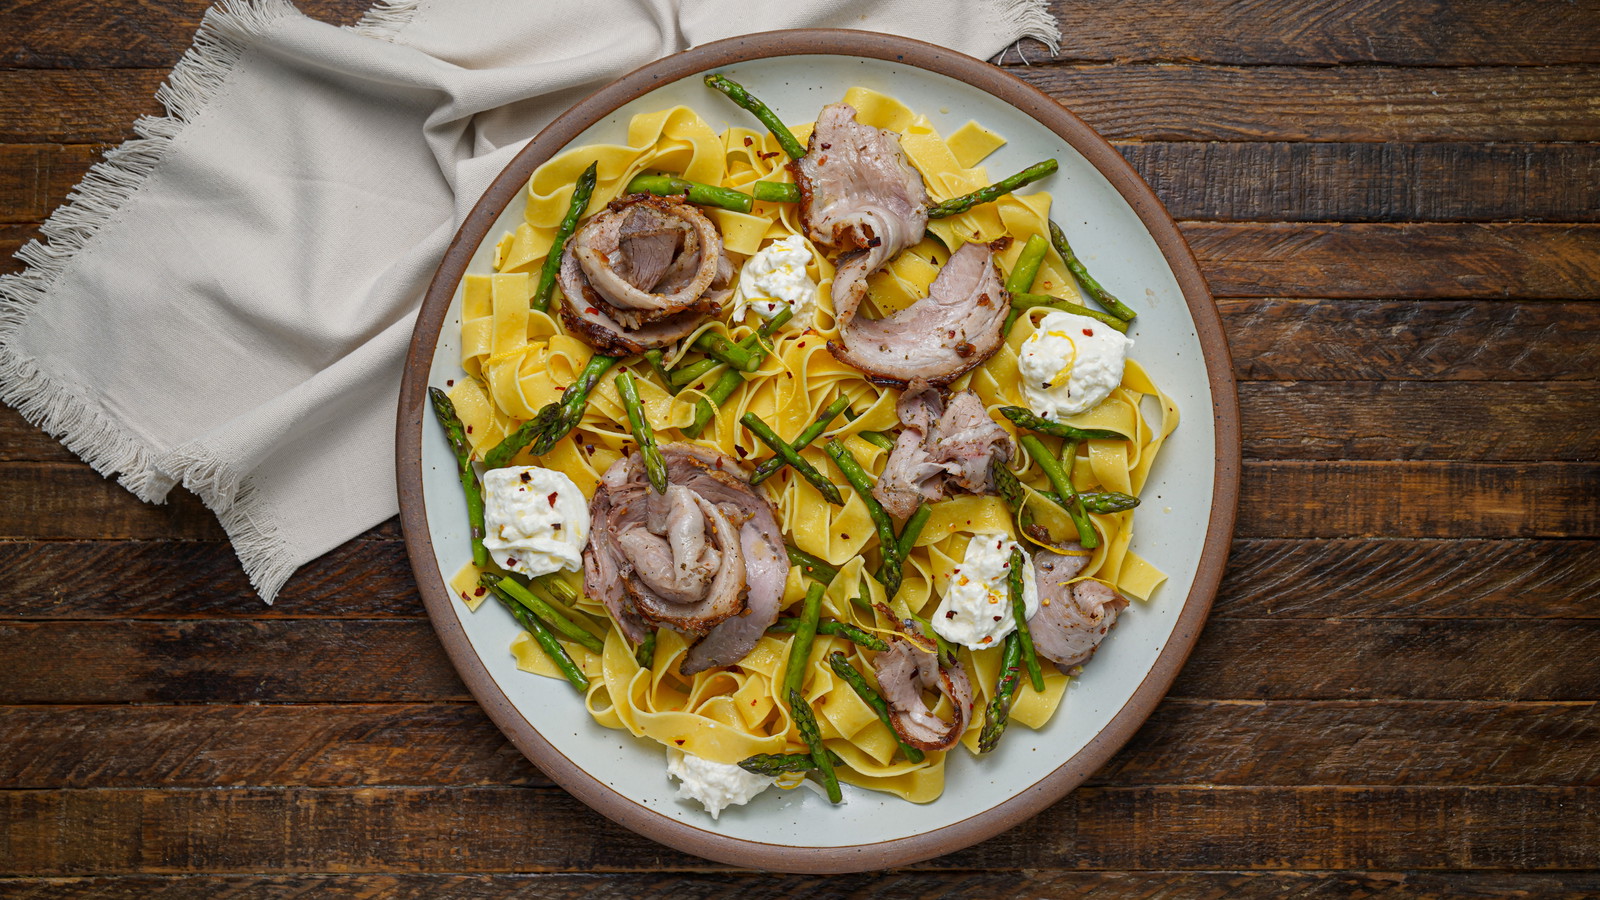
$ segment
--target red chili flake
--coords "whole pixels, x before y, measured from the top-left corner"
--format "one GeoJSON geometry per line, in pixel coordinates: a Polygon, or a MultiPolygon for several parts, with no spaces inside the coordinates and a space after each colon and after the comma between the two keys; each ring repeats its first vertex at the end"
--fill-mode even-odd
{"type": "Polygon", "coordinates": [[[481,585],[476,588],[474,592],[474,596],[482,597],[485,594],[487,589],[481,585]]]}
{"type": "Polygon", "coordinates": [[[552,526],[552,530],[558,531],[562,529],[562,523],[554,523],[552,526]]]}
{"type": "Polygon", "coordinates": [[[677,745],[681,746],[687,741],[684,739],[674,739],[674,741],[677,745]]]}
{"type": "Polygon", "coordinates": [[[508,558],[506,564],[507,568],[514,568],[517,564],[517,560],[514,558],[508,558]]]}
{"type": "Polygon", "coordinates": [[[998,615],[994,616],[993,615],[993,620],[997,622],[1001,621],[1002,617],[998,615]]]}
{"type": "Polygon", "coordinates": [[[804,348],[805,346],[805,341],[802,340],[797,343],[797,348],[804,348]]]}
{"type": "Polygon", "coordinates": [[[589,315],[594,315],[598,313],[598,309],[592,306],[585,307],[585,313],[589,315]]]}
{"type": "Polygon", "coordinates": [[[468,593],[464,591],[459,593],[463,601],[471,602],[468,593]]]}
{"type": "Polygon", "coordinates": [[[469,425],[465,427],[466,433],[471,434],[473,431],[473,426],[469,425]]]}
{"type": "Polygon", "coordinates": [[[758,152],[758,155],[761,159],[766,160],[773,158],[779,155],[779,153],[775,151],[771,152],[758,152]]]}
{"type": "Polygon", "coordinates": [[[1092,329],[1088,328],[1082,329],[1082,333],[1086,336],[1092,337],[1093,333],[1092,329]]]}
{"type": "Polygon", "coordinates": [[[520,480],[525,483],[531,482],[531,473],[526,471],[525,471],[520,474],[520,480]]]}
{"type": "Polygon", "coordinates": [[[822,150],[826,150],[831,149],[831,142],[823,142],[819,144],[819,145],[822,150]]]}
{"type": "Polygon", "coordinates": [[[447,379],[447,387],[453,387],[454,383],[455,383],[453,379],[449,379],[448,381],[447,379]]]}
{"type": "Polygon", "coordinates": [[[549,504],[553,507],[555,506],[559,495],[558,492],[551,492],[547,497],[549,504]]]}
{"type": "Polygon", "coordinates": [[[850,540],[850,535],[842,532],[840,536],[842,540],[850,540]]]}
{"type": "Polygon", "coordinates": [[[953,610],[949,610],[946,615],[947,619],[952,619],[956,616],[956,612],[953,610]]]}
{"type": "Polygon", "coordinates": [[[986,636],[982,639],[981,643],[987,644],[992,642],[993,639],[992,636],[986,636]]]}
{"type": "Polygon", "coordinates": [[[748,147],[753,145],[753,140],[750,136],[743,137],[743,142],[744,146],[748,147]]]}

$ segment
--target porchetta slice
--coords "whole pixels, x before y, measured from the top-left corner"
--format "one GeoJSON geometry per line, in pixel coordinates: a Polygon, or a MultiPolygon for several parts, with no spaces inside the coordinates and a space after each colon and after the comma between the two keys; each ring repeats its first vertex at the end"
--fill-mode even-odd
{"type": "Polygon", "coordinates": [[[1062,553],[1040,549],[1033,558],[1041,606],[1027,622],[1037,653],[1052,660],[1064,671],[1086,663],[1115,624],[1120,612],[1129,605],[1127,600],[1102,583],[1091,580],[1071,582],[1087,564],[1090,557],[1073,543],[1063,549],[1077,549],[1080,553],[1062,553]]]}
{"type": "Polygon", "coordinates": [[[942,501],[948,492],[985,493],[994,491],[991,463],[995,459],[1010,461],[1013,451],[1006,432],[992,420],[977,393],[969,390],[954,394],[947,405],[936,388],[920,378],[911,380],[895,406],[903,427],[872,494],[896,518],[909,517],[920,503],[942,501]]]}
{"type": "Polygon", "coordinates": [[[706,316],[716,314],[730,294],[734,271],[715,226],[703,213],[681,199],[635,193],[611,202],[606,209],[592,217],[571,237],[557,277],[567,301],[560,308],[566,326],[604,354],[626,356],[671,343],[692,331],[706,316]]]}
{"type": "Polygon", "coordinates": [[[875,320],[855,316],[853,306],[846,315],[834,301],[839,323],[839,339],[828,344],[834,357],[864,372],[873,382],[904,385],[917,378],[942,387],[987,360],[1004,342],[1003,328],[1010,302],[993,259],[993,249],[987,244],[967,243],[951,255],[930,287],[928,296],[899,311],[875,320]]]}
{"type": "Polygon", "coordinates": [[[926,751],[944,750],[953,746],[961,737],[972,716],[973,696],[970,680],[959,662],[941,663],[931,641],[921,636],[914,623],[907,626],[911,636],[893,635],[885,636],[890,648],[877,654],[872,662],[894,730],[906,743],[926,751]],[[948,722],[938,717],[926,704],[923,693],[935,689],[950,700],[953,719],[948,722]]]}
{"type": "Polygon", "coordinates": [[[602,600],[630,642],[642,642],[651,627],[663,626],[700,639],[690,649],[681,669],[687,675],[718,665],[731,665],[744,658],[777,619],[788,567],[780,531],[770,505],[750,487],[746,474],[729,456],[688,444],[668,444],[660,447],[668,470],[668,491],[660,495],[651,488],[637,453],[618,461],[605,472],[590,505],[593,526],[584,554],[585,592],[602,600]]]}

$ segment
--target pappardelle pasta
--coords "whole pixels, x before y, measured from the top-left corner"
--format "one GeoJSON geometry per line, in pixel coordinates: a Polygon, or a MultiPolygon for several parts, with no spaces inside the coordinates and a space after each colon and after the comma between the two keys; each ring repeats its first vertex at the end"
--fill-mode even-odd
{"type": "Polygon", "coordinates": [[[958,744],[975,757],[994,747],[1008,721],[1039,729],[1056,713],[1073,670],[1086,662],[1130,598],[1146,601],[1166,577],[1131,548],[1136,500],[1179,410],[1127,351],[1127,311],[1091,280],[1052,221],[1050,194],[1015,190],[950,204],[991,184],[983,162],[1005,139],[974,121],[946,135],[894,98],[858,86],[792,134],[735,126],[719,133],[684,105],[633,117],[624,143],[573,147],[541,165],[528,182],[525,221],[497,242],[493,275],[468,275],[462,287],[461,376],[433,396],[451,434],[475,519],[474,558],[451,579],[452,590],[472,608],[495,595],[525,628],[509,647],[523,670],[579,685],[595,722],[667,747],[675,774],[712,814],[767,787],[838,781],[924,803],[941,795],[948,758],[958,744]],[[551,279],[562,289],[545,310],[539,302],[551,279]]]}

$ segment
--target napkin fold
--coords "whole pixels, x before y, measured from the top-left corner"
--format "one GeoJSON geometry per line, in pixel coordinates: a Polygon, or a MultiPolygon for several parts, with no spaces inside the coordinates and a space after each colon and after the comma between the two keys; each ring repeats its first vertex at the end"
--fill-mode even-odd
{"type": "Polygon", "coordinates": [[[783,3],[711,0],[391,0],[377,4],[354,26],[339,28],[309,19],[284,0],[230,0],[209,10],[189,50],[157,94],[168,114],[135,122],[136,138],[107,153],[18,256],[29,268],[0,280],[0,399],[143,500],[158,503],[180,482],[218,515],[254,587],[269,604],[294,569],[395,514],[394,439],[397,394],[405,353],[423,292],[458,223],[526,140],[572,103],[646,62],[720,38],[782,28],[833,27],[897,33],[987,58],[1027,35],[1054,45],[1059,34],[1042,0],[831,0],[783,3]]]}

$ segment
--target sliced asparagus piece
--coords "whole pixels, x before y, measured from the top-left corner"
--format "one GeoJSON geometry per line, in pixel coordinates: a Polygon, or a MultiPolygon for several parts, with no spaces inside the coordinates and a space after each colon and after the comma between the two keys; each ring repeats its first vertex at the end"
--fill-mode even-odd
{"type": "Polygon", "coordinates": [[[1102,304],[1108,312],[1125,321],[1131,321],[1137,314],[1100,285],[1090,274],[1072,250],[1064,231],[1052,220],[1049,225],[1053,244],[1075,278],[1080,282],[1093,298],[1102,304]]]}
{"type": "Polygon", "coordinates": [[[843,505],[843,498],[838,488],[775,432],[753,412],[746,412],[740,419],[741,423],[819,491],[833,505],[843,505]]]}
{"type": "MultiPolygon", "coordinates": [[[[848,404],[850,400],[845,396],[841,395],[820,413],[812,424],[803,430],[791,446],[796,453],[808,446],[817,439],[848,404]]],[[[775,474],[788,464],[782,455],[775,455],[757,466],[751,480],[752,485],[758,484],[775,474]]]]}
{"type": "Polygon", "coordinates": [[[965,213],[975,206],[992,201],[1052,174],[1060,167],[1055,159],[1049,159],[1033,165],[1000,181],[965,195],[929,206],[928,216],[931,220],[965,213]]]}
{"type": "Polygon", "coordinates": [[[906,743],[894,728],[888,713],[887,703],[881,696],[851,664],[843,653],[836,651],[829,655],[829,663],[834,672],[854,690],[864,703],[874,710],[880,722],[895,736],[896,740],[907,759],[914,763],[922,762],[925,757],[923,751],[906,743]]]}
{"type": "Polygon", "coordinates": [[[768,106],[751,94],[741,85],[719,74],[711,73],[704,76],[704,82],[710,87],[724,94],[737,105],[753,114],[772,133],[785,153],[792,159],[798,160],[806,155],[806,150],[787,127],[768,106]]]}
{"type": "Polygon", "coordinates": [[[531,300],[532,308],[541,312],[548,310],[559,270],[565,244],[576,229],[578,222],[588,205],[597,180],[597,161],[591,163],[579,177],[566,214],[559,224],[541,271],[536,290],[531,300]]]}
{"type": "Polygon", "coordinates": [[[484,504],[481,488],[471,462],[471,448],[466,438],[465,430],[448,395],[440,388],[430,387],[428,392],[432,407],[443,428],[457,463],[459,479],[466,497],[468,513],[472,563],[481,569],[490,565],[490,559],[483,542],[485,533],[484,504]]]}
{"type": "Polygon", "coordinates": [[[648,479],[658,494],[665,494],[668,486],[668,476],[666,464],[662,456],[653,430],[642,407],[632,375],[625,371],[616,376],[615,384],[624,405],[632,434],[638,447],[648,479]]]}

